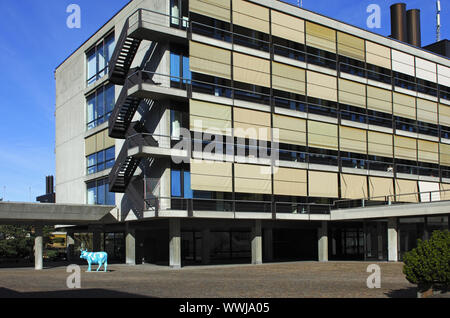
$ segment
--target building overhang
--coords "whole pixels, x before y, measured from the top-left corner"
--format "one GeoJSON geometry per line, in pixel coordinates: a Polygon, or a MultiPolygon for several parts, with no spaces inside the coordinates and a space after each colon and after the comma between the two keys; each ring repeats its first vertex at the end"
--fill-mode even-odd
{"type": "Polygon", "coordinates": [[[450,214],[450,201],[438,201],[440,202],[422,203],[400,204],[382,206],[359,208],[355,208],[335,210],[331,210],[330,221],[347,220],[352,220],[375,219],[394,217],[403,217],[426,216],[450,214]]]}
{"type": "Polygon", "coordinates": [[[83,205],[69,204],[58,204],[36,203],[10,202],[0,202],[0,224],[43,224],[47,225],[64,224],[79,225],[83,224],[102,223],[108,219],[110,212],[116,207],[114,206],[83,205]]]}

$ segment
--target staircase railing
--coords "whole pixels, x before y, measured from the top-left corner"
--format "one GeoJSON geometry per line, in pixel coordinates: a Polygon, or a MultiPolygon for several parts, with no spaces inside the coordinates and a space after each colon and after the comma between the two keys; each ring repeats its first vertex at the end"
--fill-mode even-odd
{"type": "Polygon", "coordinates": [[[129,23],[129,17],[125,22],[124,26],[119,37],[119,38],[116,43],[115,49],[109,62],[109,77],[111,80],[113,74],[116,69],[116,64],[121,53],[122,48],[124,45],[126,41],[128,35],[129,23]]]}
{"type": "Polygon", "coordinates": [[[139,122],[135,122],[130,128],[127,134],[128,137],[121,150],[110,173],[109,177],[110,191],[113,192],[124,192],[139,164],[140,164],[141,158],[128,156],[128,150],[137,146],[143,147],[141,146],[147,145],[157,147],[158,143],[151,135],[145,134],[146,130],[139,122]],[[128,164],[128,166],[124,167],[128,164]],[[122,184],[120,184],[121,180],[122,184]]]}

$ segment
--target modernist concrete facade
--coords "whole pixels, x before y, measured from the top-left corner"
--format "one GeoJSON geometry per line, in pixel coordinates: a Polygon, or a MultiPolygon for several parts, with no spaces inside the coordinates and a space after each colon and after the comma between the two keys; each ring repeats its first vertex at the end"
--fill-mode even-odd
{"type": "Polygon", "coordinates": [[[71,227],[71,234],[92,232],[92,247],[108,249],[124,262],[131,264],[138,262],[164,263],[173,267],[188,263],[235,262],[285,260],[371,259],[396,261],[413,246],[417,237],[426,237],[432,230],[449,226],[447,203],[450,185],[450,60],[436,54],[278,1],[214,0],[133,0],[56,69],[56,203],[117,205],[111,215],[115,220],[100,227],[71,227]],[[203,133],[225,139],[227,144],[210,149],[203,133]]]}

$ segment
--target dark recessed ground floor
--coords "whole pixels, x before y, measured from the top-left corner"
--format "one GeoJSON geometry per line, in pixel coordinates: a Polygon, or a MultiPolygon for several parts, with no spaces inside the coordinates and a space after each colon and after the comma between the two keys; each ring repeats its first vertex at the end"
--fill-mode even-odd
{"type": "Polygon", "coordinates": [[[310,221],[237,220],[188,218],[147,220],[91,227],[80,227],[68,228],[69,259],[76,260],[79,256],[79,250],[84,247],[91,251],[107,251],[111,263],[144,264],[152,264],[179,267],[191,265],[230,264],[253,264],[290,261],[326,261],[330,260],[343,261],[347,260],[364,261],[400,261],[404,253],[416,246],[417,239],[427,239],[433,230],[449,228],[447,216],[432,217],[398,218],[344,222],[310,221]]]}

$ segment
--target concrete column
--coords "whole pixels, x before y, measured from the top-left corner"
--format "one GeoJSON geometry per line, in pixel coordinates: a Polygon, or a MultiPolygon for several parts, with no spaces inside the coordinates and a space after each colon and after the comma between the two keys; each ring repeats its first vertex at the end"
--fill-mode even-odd
{"type": "Polygon", "coordinates": [[[262,264],[262,237],[261,220],[255,220],[252,229],[251,251],[252,253],[252,264],[262,264]]]}
{"type": "Polygon", "coordinates": [[[268,261],[273,261],[273,229],[265,229],[264,232],[264,241],[263,239],[264,251],[265,259],[268,261]]]}
{"type": "Polygon", "coordinates": [[[96,252],[100,252],[101,250],[101,231],[98,229],[94,229],[93,234],[93,251],[96,252]]]}
{"type": "Polygon", "coordinates": [[[136,265],[136,241],[135,237],[136,237],[135,233],[135,229],[131,227],[130,223],[126,223],[126,232],[125,243],[126,263],[128,265],[136,265]]]}
{"type": "Polygon", "coordinates": [[[35,228],[35,235],[34,248],[35,266],[35,270],[42,270],[43,268],[43,226],[41,225],[36,225],[35,228]]]}
{"type": "Polygon", "coordinates": [[[169,264],[171,268],[177,269],[181,268],[181,222],[179,218],[170,218],[169,221],[169,264]]]}
{"type": "Polygon", "coordinates": [[[68,231],[66,234],[66,249],[67,261],[71,261],[73,256],[74,238],[74,234],[72,231],[68,231]]]}
{"type": "Polygon", "coordinates": [[[322,221],[321,227],[318,230],[318,258],[319,262],[327,262],[328,260],[328,225],[327,221],[322,221]]]}
{"type": "Polygon", "coordinates": [[[210,264],[210,230],[208,229],[206,229],[202,231],[202,264],[206,265],[210,264]]]}
{"type": "Polygon", "coordinates": [[[397,222],[397,218],[389,218],[388,221],[388,261],[398,262],[398,241],[397,222]]]}

